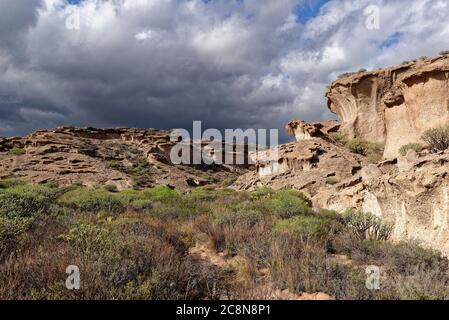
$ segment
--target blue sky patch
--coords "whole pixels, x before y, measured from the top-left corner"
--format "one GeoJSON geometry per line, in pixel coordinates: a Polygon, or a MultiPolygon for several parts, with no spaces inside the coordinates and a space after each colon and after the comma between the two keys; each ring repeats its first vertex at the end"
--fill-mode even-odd
{"type": "Polygon", "coordinates": [[[310,20],[314,18],[319,14],[322,7],[330,1],[331,0],[305,0],[295,8],[295,13],[297,17],[297,21],[303,24],[307,23],[310,20]]]}
{"type": "Polygon", "coordinates": [[[383,50],[394,46],[398,44],[400,42],[403,35],[404,34],[400,32],[396,32],[392,34],[379,45],[379,48],[383,50]]]}

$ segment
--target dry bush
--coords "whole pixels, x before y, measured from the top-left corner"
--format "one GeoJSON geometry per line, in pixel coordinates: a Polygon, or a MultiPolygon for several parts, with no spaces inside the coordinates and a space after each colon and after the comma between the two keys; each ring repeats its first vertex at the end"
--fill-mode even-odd
{"type": "Polygon", "coordinates": [[[190,257],[181,233],[171,225],[155,220],[148,221],[144,216],[137,217],[123,217],[105,225],[81,220],[77,221],[68,228],[48,223],[43,230],[34,230],[29,236],[27,247],[10,255],[0,267],[0,298],[5,299],[216,299],[228,291],[228,282],[226,273],[216,267],[206,266],[190,257]],[[66,290],[64,283],[67,276],[64,271],[68,265],[78,265],[81,273],[81,289],[73,291],[66,290]],[[43,231],[47,235],[42,238],[43,231]]]}
{"type": "Polygon", "coordinates": [[[449,271],[448,260],[436,253],[411,244],[395,244],[367,239],[387,239],[389,234],[381,222],[365,214],[352,215],[350,219],[332,211],[313,211],[307,198],[297,191],[263,188],[252,194],[223,190],[198,189],[190,194],[180,194],[166,188],[112,193],[103,190],[89,198],[86,191],[72,193],[79,188],[59,189],[30,187],[20,183],[0,183],[0,200],[3,206],[0,210],[0,299],[194,299],[247,298],[270,299],[275,297],[273,291],[288,289],[292,292],[324,292],[338,299],[421,299],[448,298],[449,271]],[[208,239],[215,250],[228,253],[224,258],[240,261],[236,266],[216,266],[189,253],[189,248],[208,239]],[[365,269],[366,265],[379,265],[382,270],[382,290],[375,292],[365,289],[365,269]],[[67,265],[78,265],[81,272],[81,290],[71,292],[65,288],[66,270],[67,265]],[[342,264],[334,254],[349,256],[350,264],[342,264]],[[108,207],[119,203],[120,210],[107,211],[108,207]],[[142,208],[134,212],[130,211],[139,200],[142,208]],[[77,195],[69,203],[67,193],[77,195]],[[113,203],[108,203],[109,196],[114,198],[113,203]]]}
{"type": "Polygon", "coordinates": [[[422,136],[422,140],[426,142],[430,146],[433,151],[443,151],[449,148],[449,127],[438,127],[440,128],[436,128],[425,131],[423,135],[422,136]]]}
{"type": "Polygon", "coordinates": [[[278,288],[287,289],[295,293],[306,292],[312,293],[319,292],[324,292],[338,299],[364,299],[372,298],[371,293],[365,288],[365,278],[363,270],[351,269],[351,267],[340,265],[332,260],[327,253],[327,249],[319,242],[313,239],[308,239],[305,241],[299,237],[287,234],[284,234],[275,238],[272,243],[271,254],[271,276],[273,281],[278,288]]]}

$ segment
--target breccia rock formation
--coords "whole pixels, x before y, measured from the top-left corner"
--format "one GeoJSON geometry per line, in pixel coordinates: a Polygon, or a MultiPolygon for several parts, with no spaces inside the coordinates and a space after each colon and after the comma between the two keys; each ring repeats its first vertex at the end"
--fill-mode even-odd
{"type": "Polygon", "coordinates": [[[333,210],[343,212],[349,209],[356,209],[372,213],[393,226],[391,241],[411,241],[426,247],[436,249],[449,257],[449,151],[432,154],[425,151],[420,154],[410,150],[406,156],[383,161],[377,164],[369,164],[364,157],[351,153],[344,147],[321,138],[311,138],[279,146],[279,160],[265,161],[264,156],[256,165],[256,170],[243,175],[234,183],[233,189],[254,191],[258,186],[269,186],[275,189],[292,188],[301,191],[310,198],[315,208],[333,210]]]}
{"type": "Polygon", "coordinates": [[[164,185],[184,191],[192,188],[222,181],[231,176],[246,172],[245,167],[217,165],[213,166],[193,165],[174,165],[170,159],[170,152],[175,144],[170,138],[171,131],[165,130],[121,128],[102,129],[90,128],[81,128],[67,126],[54,129],[37,131],[25,137],[0,138],[0,178],[18,176],[35,183],[55,183],[61,186],[80,184],[87,186],[104,185],[114,185],[120,190],[130,188],[142,188],[160,185],[164,185]]]}
{"type": "Polygon", "coordinates": [[[368,72],[360,72],[351,74],[341,78],[332,83],[327,92],[328,106],[331,111],[337,114],[341,124],[341,131],[351,137],[361,137],[368,140],[385,144],[384,158],[397,157],[400,146],[410,143],[419,141],[425,130],[449,124],[449,56],[442,55],[432,59],[422,59],[412,62],[405,62],[399,66],[368,72]]]}

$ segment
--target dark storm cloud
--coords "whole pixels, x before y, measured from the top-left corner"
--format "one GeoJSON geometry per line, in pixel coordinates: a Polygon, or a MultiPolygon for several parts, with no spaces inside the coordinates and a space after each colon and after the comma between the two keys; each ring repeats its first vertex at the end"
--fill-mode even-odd
{"type": "MultiPolygon", "coordinates": [[[[199,0],[132,0],[110,1],[85,0],[69,11],[63,0],[27,1],[4,0],[0,3],[0,111],[0,135],[23,134],[39,128],[68,124],[91,126],[127,126],[169,128],[178,127],[189,128],[194,120],[203,120],[204,126],[219,128],[280,128],[290,119],[298,117],[308,120],[320,120],[330,117],[323,95],[327,84],[341,72],[362,67],[376,67],[386,63],[398,63],[406,54],[396,50],[401,47],[416,46],[414,54],[426,53],[428,41],[418,29],[425,21],[419,10],[425,8],[439,13],[449,11],[445,2],[416,0],[403,9],[404,1],[377,1],[385,17],[396,16],[395,23],[384,23],[381,29],[370,33],[365,28],[363,10],[371,1],[331,1],[322,7],[319,15],[299,20],[295,10],[300,0],[203,1],[199,0]],[[396,31],[402,35],[394,45],[386,48],[379,45],[396,31]],[[73,16],[79,12],[79,28],[73,28],[73,16]],[[5,11],[8,19],[2,19],[5,11]]],[[[438,14],[433,22],[440,25],[440,30],[433,29],[438,40],[432,40],[434,51],[443,48],[447,38],[446,17],[438,14]]]]}

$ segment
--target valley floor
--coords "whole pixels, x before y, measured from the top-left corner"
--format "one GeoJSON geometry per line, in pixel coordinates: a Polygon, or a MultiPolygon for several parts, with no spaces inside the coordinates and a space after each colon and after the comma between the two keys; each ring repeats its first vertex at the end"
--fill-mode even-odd
{"type": "Polygon", "coordinates": [[[304,300],[337,299],[449,299],[449,261],[436,252],[423,249],[413,244],[387,242],[390,227],[370,215],[360,212],[341,213],[312,209],[307,198],[298,191],[261,188],[251,193],[223,189],[199,188],[189,193],[180,193],[165,187],[157,187],[140,191],[130,190],[119,192],[102,187],[88,188],[77,186],[62,188],[45,185],[30,185],[16,179],[0,180],[0,299],[281,299],[304,300]],[[80,288],[75,290],[66,289],[67,266],[79,267],[80,288]],[[367,266],[377,266],[380,273],[380,288],[367,289],[367,266]]]}

